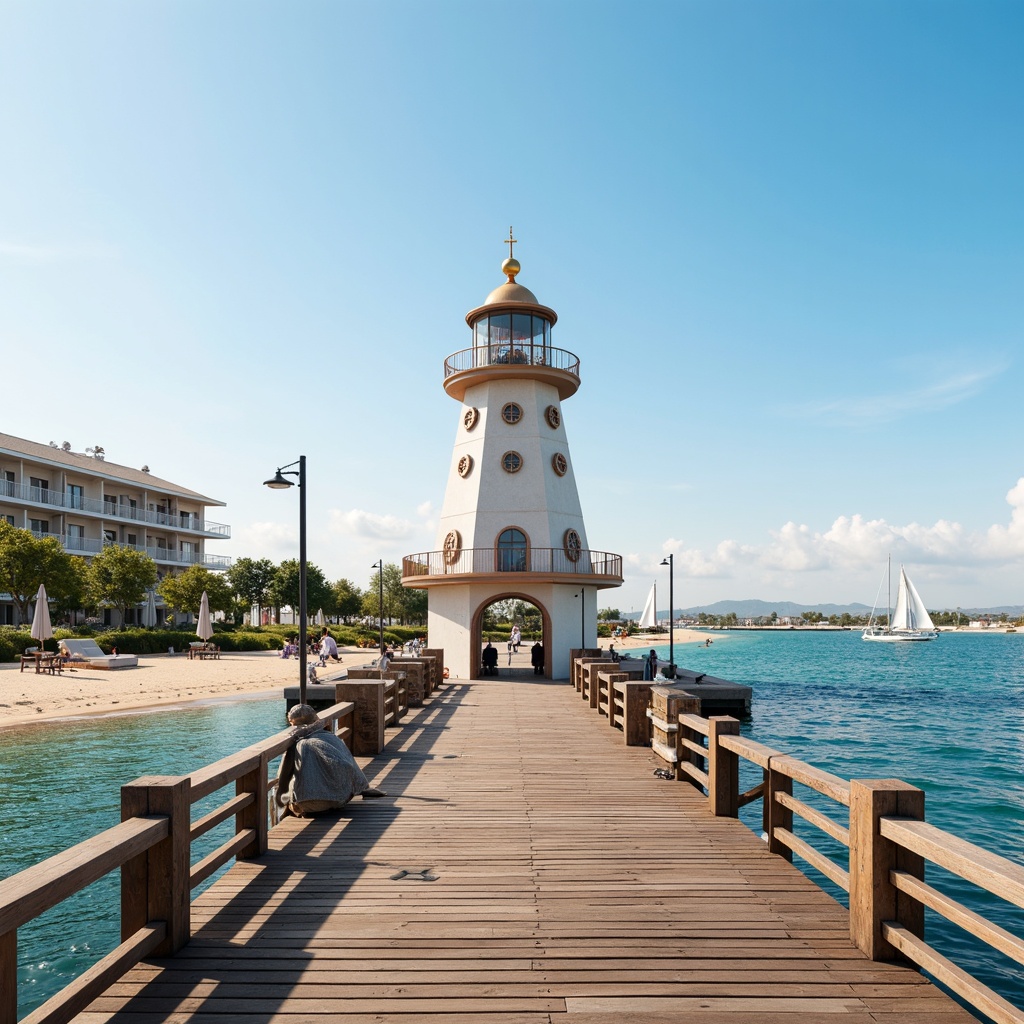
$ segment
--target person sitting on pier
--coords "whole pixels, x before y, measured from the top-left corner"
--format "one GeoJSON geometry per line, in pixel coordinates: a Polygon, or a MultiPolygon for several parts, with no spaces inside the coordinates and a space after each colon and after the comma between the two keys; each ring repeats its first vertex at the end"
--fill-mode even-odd
{"type": "Polygon", "coordinates": [[[309,817],[343,807],[357,795],[367,799],[385,796],[384,792],[371,786],[346,745],[339,737],[327,729],[311,705],[299,704],[288,711],[288,721],[295,729],[296,741],[283,755],[278,772],[278,785],[275,799],[284,816],[309,817]]]}
{"type": "Polygon", "coordinates": [[[649,655],[645,660],[643,680],[651,680],[655,679],[658,671],[658,659],[657,652],[651,648],[649,655]]]}
{"type": "Polygon", "coordinates": [[[498,650],[488,641],[482,653],[482,675],[498,675],[498,671],[497,667],[498,661],[498,650]]]}

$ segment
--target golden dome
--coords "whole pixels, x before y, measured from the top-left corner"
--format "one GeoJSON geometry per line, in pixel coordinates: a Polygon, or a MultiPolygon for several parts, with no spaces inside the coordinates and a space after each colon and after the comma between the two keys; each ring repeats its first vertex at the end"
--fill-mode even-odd
{"type": "Polygon", "coordinates": [[[533,305],[539,305],[537,298],[528,288],[515,282],[511,279],[494,290],[487,296],[483,306],[511,303],[523,303],[533,305]]]}

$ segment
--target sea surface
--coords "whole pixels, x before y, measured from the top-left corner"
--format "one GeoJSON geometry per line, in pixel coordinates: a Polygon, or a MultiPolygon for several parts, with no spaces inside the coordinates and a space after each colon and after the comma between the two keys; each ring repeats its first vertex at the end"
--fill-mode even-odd
{"type": "MultiPolygon", "coordinates": [[[[1024,635],[945,634],[930,644],[869,644],[857,632],[767,631],[715,633],[712,646],[675,645],[678,665],[753,686],[753,713],[742,732],[842,778],[899,778],[926,790],[926,820],[989,850],[1024,864],[1024,635]]],[[[146,774],[184,774],[283,728],[283,701],[273,699],[214,703],[187,709],[57,723],[0,731],[0,776],[4,781],[4,822],[0,830],[0,877],[6,877],[118,822],[120,785],[146,774]]],[[[116,872],[19,931],[19,1015],[25,1015],[118,943],[118,877],[116,872]]],[[[1024,1006],[1024,970],[929,913],[926,938],[953,960],[1019,1006],[1024,1006]]],[[[1013,933],[1024,937],[1024,912],[930,866],[928,880],[1013,933]]],[[[222,831],[206,837],[207,846],[194,851],[193,863],[227,837],[222,831]]],[[[806,872],[844,904],[846,895],[802,863],[806,872]]],[[[815,844],[845,865],[844,850],[829,841],[815,844]]],[[[760,810],[753,806],[744,812],[747,824],[760,834],[760,810]]],[[[759,782],[759,774],[745,772],[743,789],[759,782]]],[[[798,834],[811,842],[812,830],[797,828],[798,834]]]]}

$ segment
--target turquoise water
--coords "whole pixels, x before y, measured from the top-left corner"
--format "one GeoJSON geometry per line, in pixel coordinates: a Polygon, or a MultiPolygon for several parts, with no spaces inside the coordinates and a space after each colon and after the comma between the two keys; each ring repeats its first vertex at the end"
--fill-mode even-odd
{"type": "MultiPolygon", "coordinates": [[[[141,776],[153,774],[186,774],[285,728],[282,699],[209,704],[188,709],[47,724],[0,731],[0,776],[4,781],[5,822],[0,830],[0,878],[24,869],[120,822],[120,786],[141,776]]],[[[119,944],[119,873],[113,872],[18,931],[19,1018],[28,1013],[119,944]]],[[[230,837],[235,825],[232,818],[193,845],[193,864],[230,837]]],[[[223,801],[223,792],[197,804],[192,818],[223,801]]]]}
{"type": "MultiPolygon", "coordinates": [[[[900,644],[866,643],[857,632],[734,632],[715,635],[712,646],[676,645],[676,662],[682,667],[753,686],[753,713],[742,733],[843,778],[898,778],[924,789],[927,821],[1018,863],[1024,863],[1024,635],[944,633],[935,642],[900,644]]],[[[928,911],[925,937],[947,956],[1018,1006],[1024,1006],[1024,969],[928,911]]],[[[1024,912],[931,865],[927,881],[1019,936],[1024,936],[1024,912]]],[[[828,840],[818,841],[813,828],[796,827],[797,834],[846,867],[845,850],[828,840]]],[[[797,860],[803,870],[846,905],[846,895],[814,870],[797,860]]],[[[743,815],[746,824],[760,832],[760,803],[743,815]]],[[[744,790],[760,781],[760,769],[746,769],[740,782],[744,790]]],[[[827,812],[829,804],[802,790],[797,795],[827,812]]],[[[656,648],[667,659],[668,645],[656,648]]]]}
{"type": "MultiPolygon", "coordinates": [[[[925,789],[927,820],[1020,864],[1024,847],[1024,635],[945,634],[933,643],[901,645],[864,644],[858,632],[723,632],[710,648],[676,645],[676,661],[684,667],[749,684],[754,688],[753,716],[742,728],[746,734],[844,778],[897,777],[925,789]]],[[[143,774],[184,774],[282,729],[282,701],[274,699],[209,705],[199,708],[0,731],[0,775],[6,783],[6,819],[0,833],[0,878],[29,866],[119,821],[119,786],[143,774]]],[[[118,877],[116,873],[19,931],[20,1015],[26,1014],[118,942],[118,877]]],[[[1024,970],[930,915],[927,938],[960,965],[1018,1005],[1024,1006],[1024,970]]],[[[928,880],[1017,935],[1024,935],[1024,913],[931,867],[928,880]]],[[[230,821],[194,852],[194,861],[227,837],[230,821]]],[[[743,820],[760,832],[760,810],[752,807],[743,820]]],[[[843,864],[845,850],[815,843],[843,864]]],[[[815,879],[844,903],[846,897],[818,875],[815,879]]],[[[742,787],[754,785],[760,777],[747,772],[742,787]]],[[[811,842],[813,832],[797,828],[798,834],[811,842]]]]}

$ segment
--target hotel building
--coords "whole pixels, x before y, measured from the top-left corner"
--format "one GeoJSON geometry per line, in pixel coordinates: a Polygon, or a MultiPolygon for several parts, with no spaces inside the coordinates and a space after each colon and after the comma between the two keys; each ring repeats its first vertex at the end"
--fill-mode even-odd
{"type": "MultiPolygon", "coordinates": [[[[230,557],[206,553],[206,541],[229,539],[231,527],[205,519],[206,508],[226,504],[152,475],[146,465],[139,470],[107,462],[102,448],[86,449],[85,453],[73,452],[69,443],[43,445],[0,432],[0,519],[40,537],[55,536],[68,553],[89,558],[111,543],[143,551],[155,560],[160,577],[197,563],[218,571],[230,567],[230,557]]],[[[8,594],[0,593],[0,624],[16,624],[17,613],[8,594]]],[[[117,613],[104,608],[104,615],[107,620],[117,613]]],[[[158,597],[158,619],[165,617],[158,597]]]]}

